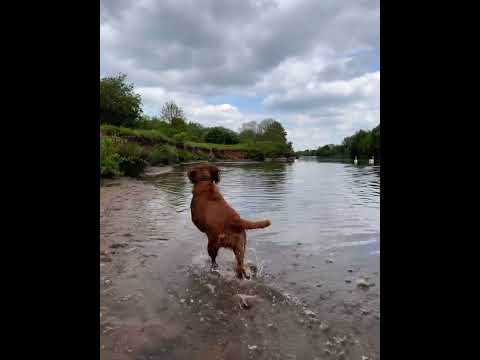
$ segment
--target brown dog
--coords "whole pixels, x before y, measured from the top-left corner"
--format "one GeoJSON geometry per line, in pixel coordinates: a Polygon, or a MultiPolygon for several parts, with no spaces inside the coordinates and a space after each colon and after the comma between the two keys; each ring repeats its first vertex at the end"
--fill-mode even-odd
{"type": "Polygon", "coordinates": [[[194,185],[193,192],[193,197],[191,203],[191,210],[192,220],[198,229],[206,234],[208,238],[208,252],[211,258],[213,268],[217,268],[216,257],[220,247],[229,248],[234,252],[237,263],[236,271],[239,278],[245,277],[250,278],[244,267],[244,259],[246,243],[246,234],[245,230],[252,229],[265,228],[271,224],[269,220],[254,222],[248,221],[240,218],[239,214],[226,203],[215,184],[219,182],[219,169],[211,165],[201,165],[195,167],[188,172],[188,177],[194,185]]]}

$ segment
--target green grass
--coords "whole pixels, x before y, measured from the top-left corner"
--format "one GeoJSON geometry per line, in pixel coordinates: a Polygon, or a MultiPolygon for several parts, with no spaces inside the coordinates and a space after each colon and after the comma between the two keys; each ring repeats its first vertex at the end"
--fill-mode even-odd
{"type": "Polygon", "coordinates": [[[119,166],[120,155],[116,153],[115,144],[114,140],[110,138],[105,138],[100,140],[100,173],[101,177],[113,177],[121,174],[119,166]]]}
{"type": "Polygon", "coordinates": [[[262,147],[262,143],[250,144],[241,143],[232,145],[217,144],[209,143],[200,143],[188,141],[183,142],[178,140],[177,141],[169,137],[157,130],[134,129],[104,124],[99,127],[101,131],[105,136],[134,137],[140,139],[145,139],[149,140],[153,143],[177,145],[182,145],[193,148],[197,148],[207,150],[211,150],[215,149],[220,150],[233,150],[246,151],[258,148],[258,146],[262,147]]]}
{"type": "Polygon", "coordinates": [[[194,148],[198,148],[207,150],[211,150],[215,149],[220,150],[247,150],[250,148],[245,144],[238,144],[230,145],[222,144],[204,143],[200,143],[188,141],[184,143],[186,146],[194,148]]]}
{"type": "Polygon", "coordinates": [[[146,139],[160,142],[161,143],[166,143],[175,144],[176,142],[162,133],[156,130],[135,129],[115,126],[113,125],[104,124],[100,126],[100,131],[104,134],[108,136],[129,137],[143,138],[146,139]]]}
{"type": "Polygon", "coordinates": [[[166,165],[175,163],[179,161],[178,153],[176,147],[166,144],[161,145],[156,145],[151,151],[149,155],[148,160],[149,164],[154,166],[161,165],[166,165]]]}
{"type": "Polygon", "coordinates": [[[101,141],[101,176],[105,177],[118,175],[139,176],[148,164],[153,165],[170,164],[180,162],[187,162],[197,160],[205,160],[207,151],[241,151],[246,153],[248,159],[262,161],[266,158],[285,157],[288,151],[284,144],[265,141],[252,143],[242,143],[231,145],[217,144],[175,140],[156,130],[135,129],[103,124],[100,128],[103,137],[101,141]],[[199,153],[195,150],[204,151],[199,153]]]}

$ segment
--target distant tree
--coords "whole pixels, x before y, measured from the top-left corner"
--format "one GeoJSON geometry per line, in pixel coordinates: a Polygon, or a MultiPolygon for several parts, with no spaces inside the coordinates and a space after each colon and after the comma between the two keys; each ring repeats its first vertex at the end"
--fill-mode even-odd
{"type": "Polygon", "coordinates": [[[380,125],[379,125],[370,131],[360,130],[353,135],[349,137],[344,138],[341,150],[352,158],[356,157],[369,157],[374,156],[378,159],[380,156],[380,125]]]}
{"type": "Polygon", "coordinates": [[[266,129],[270,127],[275,121],[274,119],[269,118],[263,120],[258,124],[257,131],[258,134],[262,135],[265,133],[266,129]]]}
{"type": "Polygon", "coordinates": [[[259,130],[259,128],[258,130],[259,124],[255,121],[249,121],[251,122],[247,122],[243,123],[240,129],[240,133],[244,131],[251,131],[255,134],[257,134],[259,130]]]}
{"type": "Polygon", "coordinates": [[[273,119],[266,119],[261,122],[259,126],[260,134],[262,140],[276,142],[286,143],[287,138],[287,134],[283,126],[277,121],[273,119]]]}
{"type": "Polygon", "coordinates": [[[287,148],[289,153],[289,155],[293,155],[294,153],[293,145],[292,142],[288,142],[287,144],[287,148]]]}
{"type": "Polygon", "coordinates": [[[368,156],[369,151],[370,133],[364,130],[358,130],[350,139],[350,155],[352,158],[356,156],[368,156]]]}
{"type": "Polygon", "coordinates": [[[203,137],[207,131],[208,129],[198,123],[190,122],[187,125],[187,130],[189,140],[192,141],[201,142],[203,137]]]}
{"type": "Polygon", "coordinates": [[[250,129],[245,129],[239,133],[239,141],[242,143],[254,143],[256,139],[256,134],[254,130],[250,129]]]}
{"type": "Polygon", "coordinates": [[[100,80],[100,122],[119,126],[134,127],[140,119],[142,114],[141,103],[141,99],[140,95],[135,93],[133,84],[127,83],[125,74],[121,74],[115,77],[107,77],[100,80]]]}
{"type": "Polygon", "coordinates": [[[378,126],[371,130],[371,155],[375,156],[375,158],[380,159],[380,123],[378,126]]]}
{"type": "Polygon", "coordinates": [[[175,102],[171,101],[170,102],[166,102],[162,108],[161,112],[161,116],[165,121],[169,122],[172,126],[179,125],[183,125],[183,123],[186,123],[186,118],[183,109],[176,104],[175,102]]]}
{"type": "Polygon", "coordinates": [[[326,146],[319,147],[316,152],[316,155],[319,156],[331,156],[333,151],[333,145],[324,145],[326,146]]]}
{"type": "Polygon", "coordinates": [[[310,156],[343,157],[348,157],[353,158],[356,156],[360,158],[370,158],[373,156],[379,160],[380,158],[380,123],[378,126],[369,131],[364,130],[360,130],[351,136],[344,138],[341,145],[330,144],[318,147],[318,149],[314,150],[307,149],[302,151],[297,151],[297,155],[310,156]]]}
{"type": "Polygon", "coordinates": [[[233,131],[222,127],[214,127],[209,129],[206,133],[204,138],[205,142],[209,143],[222,144],[235,144],[239,143],[239,138],[237,134],[233,131]]]}
{"type": "Polygon", "coordinates": [[[136,123],[136,127],[142,129],[152,129],[152,123],[151,119],[148,115],[142,114],[139,118],[139,119],[136,123]]]}

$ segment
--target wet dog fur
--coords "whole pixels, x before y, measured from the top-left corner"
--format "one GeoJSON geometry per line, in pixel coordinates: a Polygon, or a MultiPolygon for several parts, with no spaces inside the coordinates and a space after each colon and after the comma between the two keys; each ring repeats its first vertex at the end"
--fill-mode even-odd
{"type": "Polygon", "coordinates": [[[255,222],[242,219],[240,216],[224,199],[216,185],[220,180],[220,171],[216,166],[210,165],[199,165],[189,170],[187,175],[189,179],[193,184],[193,197],[191,203],[191,211],[192,221],[198,229],[207,235],[208,239],[208,244],[207,249],[212,261],[212,267],[217,268],[216,257],[220,248],[228,248],[233,251],[236,259],[236,273],[239,278],[250,278],[250,274],[245,270],[244,260],[246,245],[246,230],[251,229],[258,229],[267,227],[271,224],[269,220],[255,221],[255,222]]]}

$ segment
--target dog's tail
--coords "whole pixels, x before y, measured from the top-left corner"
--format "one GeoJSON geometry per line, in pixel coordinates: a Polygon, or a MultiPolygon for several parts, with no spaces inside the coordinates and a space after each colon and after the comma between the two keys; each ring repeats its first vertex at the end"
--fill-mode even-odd
{"type": "Polygon", "coordinates": [[[258,221],[255,222],[242,219],[239,219],[239,227],[240,227],[246,230],[253,229],[258,229],[267,227],[271,225],[271,224],[270,220],[266,220],[258,221]]]}

